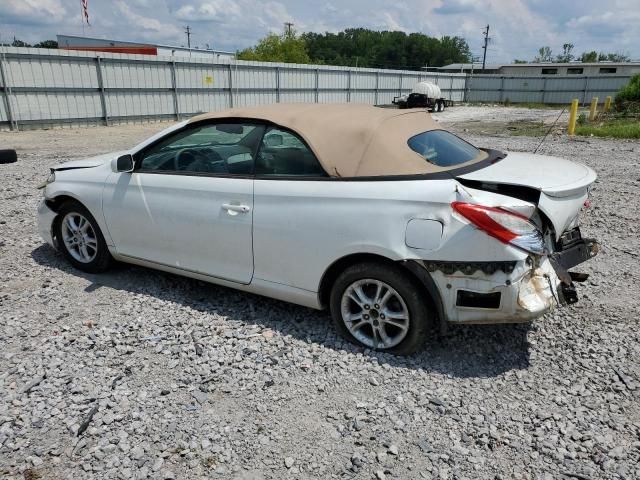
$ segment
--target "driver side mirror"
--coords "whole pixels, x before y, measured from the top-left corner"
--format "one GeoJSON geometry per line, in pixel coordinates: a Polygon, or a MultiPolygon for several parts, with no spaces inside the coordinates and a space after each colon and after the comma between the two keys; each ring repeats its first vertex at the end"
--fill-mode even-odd
{"type": "Polygon", "coordinates": [[[135,166],[133,158],[131,154],[126,154],[119,157],[115,160],[115,172],[124,173],[128,173],[133,171],[135,166]]]}

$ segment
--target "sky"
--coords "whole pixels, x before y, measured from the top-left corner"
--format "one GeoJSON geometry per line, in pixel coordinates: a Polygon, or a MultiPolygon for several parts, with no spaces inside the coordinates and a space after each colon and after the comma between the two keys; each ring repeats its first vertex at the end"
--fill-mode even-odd
{"type": "Polygon", "coordinates": [[[55,34],[82,35],[119,40],[142,41],[174,45],[186,45],[185,25],[189,25],[193,32],[191,45],[233,51],[251,46],[270,32],[282,32],[284,22],[292,22],[296,31],[337,32],[350,27],[364,27],[379,30],[399,30],[407,32],[419,32],[435,37],[459,35],[467,39],[473,55],[482,56],[482,30],[490,24],[490,41],[486,63],[507,63],[516,58],[532,60],[540,46],[550,46],[554,53],[561,53],[563,43],[572,43],[577,54],[592,50],[627,54],[634,59],[640,58],[640,0],[328,0],[323,2],[306,0],[88,0],[91,26],[82,26],[80,0],[0,0],[0,42],[11,41],[14,36],[30,43],[55,38],[55,34]]]}

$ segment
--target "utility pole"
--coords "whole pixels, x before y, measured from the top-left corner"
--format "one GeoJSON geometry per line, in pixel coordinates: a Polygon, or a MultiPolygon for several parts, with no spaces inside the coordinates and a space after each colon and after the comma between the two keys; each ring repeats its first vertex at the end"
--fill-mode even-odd
{"type": "Polygon", "coordinates": [[[486,61],[487,48],[489,40],[489,29],[490,27],[488,23],[485,30],[483,30],[484,40],[483,51],[484,49],[483,56],[483,60],[482,67],[483,73],[484,73],[486,61]]]}
{"type": "Polygon", "coordinates": [[[190,50],[190,38],[192,34],[192,32],[190,28],[191,27],[187,25],[185,28],[185,32],[187,36],[188,49],[189,48],[190,50]]]}
{"type": "Polygon", "coordinates": [[[285,28],[285,32],[287,36],[291,36],[292,28],[294,24],[291,22],[284,22],[285,28]]]}

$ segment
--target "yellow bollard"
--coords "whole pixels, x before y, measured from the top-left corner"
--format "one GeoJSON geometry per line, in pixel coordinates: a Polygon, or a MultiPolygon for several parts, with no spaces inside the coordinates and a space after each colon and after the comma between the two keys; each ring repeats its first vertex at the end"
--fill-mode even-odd
{"type": "Polygon", "coordinates": [[[578,104],[578,99],[573,99],[571,103],[569,120],[568,129],[568,134],[570,135],[574,135],[575,133],[576,120],[577,116],[578,104]]]}
{"type": "Polygon", "coordinates": [[[603,112],[607,112],[609,109],[612,101],[612,97],[611,96],[607,96],[605,99],[604,108],[603,107],[603,112]]]}
{"type": "Polygon", "coordinates": [[[590,109],[589,114],[589,121],[594,121],[596,116],[597,111],[598,97],[593,97],[591,101],[590,109]]]}

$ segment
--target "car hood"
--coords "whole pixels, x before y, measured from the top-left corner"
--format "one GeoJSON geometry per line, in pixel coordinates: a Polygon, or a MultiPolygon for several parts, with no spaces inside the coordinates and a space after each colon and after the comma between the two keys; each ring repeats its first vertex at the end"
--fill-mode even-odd
{"type": "Polygon", "coordinates": [[[549,219],[554,227],[557,238],[574,223],[588,195],[588,188],[597,178],[596,173],[589,167],[566,159],[520,152],[509,152],[505,158],[487,167],[456,177],[463,182],[467,180],[484,184],[518,186],[539,191],[538,207],[549,219]]]}
{"type": "Polygon", "coordinates": [[[61,171],[86,168],[91,168],[100,166],[127,152],[123,151],[121,152],[113,152],[83,159],[70,161],[52,166],[51,169],[55,171],[61,171]]]}

